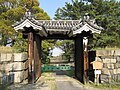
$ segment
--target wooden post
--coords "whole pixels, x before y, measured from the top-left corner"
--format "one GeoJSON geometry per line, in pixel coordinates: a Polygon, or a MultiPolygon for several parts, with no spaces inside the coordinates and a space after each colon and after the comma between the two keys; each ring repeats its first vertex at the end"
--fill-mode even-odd
{"type": "Polygon", "coordinates": [[[83,37],[81,35],[77,35],[75,39],[75,76],[76,76],[79,81],[80,79],[80,82],[84,83],[84,62],[83,49],[83,37]]]}
{"type": "Polygon", "coordinates": [[[41,75],[41,41],[42,41],[39,35],[35,34],[34,37],[34,71],[35,75],[34,82],[36,82],[39,78],[41,75]]]}
{"type": "Polygon", "coordinates": [[[88,37],[83,37],[83,46],[84,58],[84,83],[88,83],[88,37]]]}
{"type": "Polygon", "coordinates": [[[28,35],[28,57],[29,63],[28,76],[28,83],[33,83],[34,74],[33,73],[33,46],[34,48],[33,41],[33,32],[30,31],[28,35]]]}

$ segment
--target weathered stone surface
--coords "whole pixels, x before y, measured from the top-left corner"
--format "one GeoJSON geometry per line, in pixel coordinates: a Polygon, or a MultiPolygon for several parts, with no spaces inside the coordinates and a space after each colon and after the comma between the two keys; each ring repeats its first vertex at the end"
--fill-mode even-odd
{"type": "Polygon", "coordinates": [[[104,58],[103,61],[103,63],[116,63],[116,58],[104,58]]]}
{"type": "Polygon", "coordinates": [[[107,56],[111,54],[112,53],[108,50],[97,50],[96,52],[96,56],[107,56]]]}
{"type": "Polygon", "coordinates": [[[109,69],[105,68],[102,69],[102,74],[110,75],[110,73],[109,69]]]}
{"type": "Polygon", "coordinates": [[[96,56],[120,56],[120,50],[97,50],[96,52],[96,56]]]}
{"type": "Polygon", "coordinates": [[[120,63],[120,56],[119,56],[115,59],[117,59],[117,63],[120,63]]]}
{"type": "Polygon", "coordinates": [[[107,64],[105,63],[103,63],[103,68],[107,68],[107,64]]]}
{"type": "Polygon", "coordinates": [[[13,63],[2,63],[4,64],[0,64],[1,67],[0,70],[6,72],[6,73],[12,70],[13,70],[13,63]]]}
{"type": "Polygon", "coordinates": [[[114,69],[115,67],[115,65],[110,63],[106,64],[107,68],[110,69],[114,69]]]}
{"type": "Polygon", "coordinates": [[[103,75],[100,75],[101,80],[104,84],[104,82],[109,82],[109,75],[102,74],[103,75]]]}
{"type": "Polygon", "coordinates": [[[95,60],[97,61],[101,61],[103,60],[99,57],[95,57],[95,60]]]}
{"type": "Polygon", "coordinates": [[[115,52],[114,56],[120,56],[120,50],[115,50],[115,52]]]}
{"type": "Polygon", "coordinates": [[[14,83],[19,83],[23,81],[24,77],[23,73],[24,75],[23,71],[18,71],[20,72],[12,72],[14,75],[14,83]]]}
{"type": "Polygon", "coordinates": [[[23,70],[24,76],[24,81],[27,77],[28,79],[28,69],[24,71],[23,70]]]}
{"type": "Polygon", "coordinates": [[[25,65],[25,69],[27,69],[29,65],[29,61],[27,60],[26,59],[25,65]]]}
{"type": "Polygon", "coordinates": [[[13,64],[13,68],[16,72],[16,70],[21,70],[26,69],[26,65],[25,67],[26,63],[25,65],[26,62],[14,62],[13,64]]]}
{"type": "Polygon", "coordinates": [[[119,68],[116,70],[118,75],[119,73],[120,75],[120,68],[119,68]]]}
{"type": "Polygon", "coordinates": [[[0,61],[3,62],[8,62],[13,61],[14,57],[12,53],[1,53],[1,60],[0,61]]]}
{"type": "Polygon", "coordinates": [[[13,62],[0,64],[0,70],[7,72],[12,71],[14,71],[15,69],[15,71],[19,70],[23,70],[28,68],[28,60],[24,62],[13,62]]]}
{"type": "Polygon", "coordinates": [[[27,57],[28,59],[27,53],[14,53],[14,61],[23,61],[27,60],[27,57]]]}
{"type": "Polygon", "coordinates": [[[118,68],[120,68],[120,63],[116,63],[115,66],[116,70],[118,68]]]}
{"type": "Polygon", "coordinates": [[[7,61],[13,61],[14,59],[14,55],[11,53],[7,53],[7,61]]]}
{"type": "Polygon", "coordinates": [[[3,62],[7,61],[7,54],[5,53],[1,53],[1,60],[0,61],[3,62]]]}
{"type": "Polygon", "coordinates": [[[117,69],[113,69],[109,70],[110,74],[111,75],[117,74],[117,69]]]}

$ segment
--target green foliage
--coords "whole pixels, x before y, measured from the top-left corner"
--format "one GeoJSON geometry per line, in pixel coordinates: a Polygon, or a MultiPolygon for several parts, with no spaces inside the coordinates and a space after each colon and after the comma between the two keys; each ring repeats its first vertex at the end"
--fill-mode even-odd
{"type": "Polygon", "coordinates": [[[50,58],[52,54],[50,51],[54,48],[54,43],[55,45],[56,40],[46,40],[42,41],[42,63],[46,64],[45,63],[47,64],[50,63],[50,58]]]}
{"type": "MultiPolygon", "coordinates": [[[[34,15],[35,15],[36,19],[45,20],[51,19],[50,18],[46,12],[45,13],[43,9],[39,7],[39,3],[38,0],[0,0],[0,46],[10,46],[12,47],[14,52],[22,52],[27,51],[27,40],[23,39],[22,34],[20,33],[15,32],[15,31],[12,27],[12,25],[18,21],[20,21],[23,17],[25,12],[26,12],[29,8],[34,15]]],[[[49,54],[50,50],[48,50],[52,47],[50,43],[46,41],[43,41],[43,45],[42,43],[43,49],[42,47],[43,53],[42,52],[43,57],[42,58],[45,63],[48,59],[49,54]]]]}
{"type": "MultiPolygon", "coordinates": [[[[91,4],[88,4],[86,1],[86,5],[82,0],[81,1],[77,0],[72,0],[72,3],[66,3],[64,7],[60,8],[58,8],[55,15],[55,19],[68,19],[77,20],[83,17],[84,14],[85,16],[85,13],[89,13],[91,19],[94,19],[95,18],[97,24],[101,26],[105,29],[101,34],[102,35],[94,34],[93,36],[93,40],[90,40],[89,45],[89,47],[90,49],[100,47],[100,48],[111,47],[120,47],[120,2],[118,2],[114,0],[95,0],[91,1],[91,4]]],[[[87,1],[89,0],[85,0],[87,1]]]]}
{"type": "Polygon", "coordinates": [[[63,57],[65,57],[66,61],[67,59],[69,63],[70,61],[70,59],[73,58],[74,52],[74,42],[71,40],[66,40],[60,41],[58,40],[56,44],[56,46],[60,48],[64,53],[63,52],[63,57]]]}

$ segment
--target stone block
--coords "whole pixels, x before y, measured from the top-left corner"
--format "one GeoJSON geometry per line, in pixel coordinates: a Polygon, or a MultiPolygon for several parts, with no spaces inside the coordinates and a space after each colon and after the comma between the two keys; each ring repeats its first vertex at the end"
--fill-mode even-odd
{"type": "Polygon", "coordinates": [[[13,70],[13,63],[4,63],[0,65],[1,66],[0,70],[4,71],[6,73],[12,70],[13,70]]]}
{"type": "Polygon", "coordinates": [[[28,84],[28,79],[24,79],[26,80],[23,80],[22,84],[28,84]]]}
{"type": "Polygon", "coordinates": [[[23,70],[24,76],[24,80],[28,78],[28,69],[24,71],[23,70]]]}
{"type": "Polygon", "coordinates": [[[103,63],[103,68],[107,68],[107,64],[105,63],[103,63]]]}
{"type": "Polygon", "coordinates": [[[5,53],[1,53],[1,60],[0,61],[3,62],[7,61],[7,54],[5,53]]]}
{"type": "Polygon", "coordinates": [[[120,56],[120,50],[115,50],[115,54],[113,55],[117,56],[120,56]]]}
{"type": "Polygon", "coordinates": [[[7,61],[13,61],[14,59],[14,55],[11,53],[7,53],[7,61]]]}
{"type": "Polygon", "coordinates": [[[0,70],[6,73],[10,71],[14,71],[15,69],[15,71],[27,69],[28,67],[28,60],[24,62],[16,62],[4,63],[0,64],[0,70]]]}
{"type": "Polygon", "coordinates": [[[28,59],[28,57],[27,53],[14,53],[14,61],[24,61],[28,59]]]}
{"type": "Polygon", "coordinates": [[[28,62],[14,62],[13,65],[13,67],[15,71],[18,70],[23,70],[27,68],[26,63],[28,62]]]}
{"type": "Polygon", "coordinates": [[[14,83],[19,83],[23,81],[24,77],[23,73],[24,75],[23,71],[18,71],[20,72],[12,72],[14,75],[14,83]]]}
{"type": "Polygon", "coordinates": [[[118,68],[120,68],[120,63],[116,63],[115,66],[116,70],[118,68]]]}
{"type": "Polygon", "coordinates": [[[109,76],[104,74],[102,74],[101,76],[100,74],[101,81],[104,82],[109,82],[109,76]]]}
{"type": "Polygon", "coordinates": [[[116,61],[116,58],[104,58],[103,61],[103,63],[112,63],[110,64],[115,63],[116,63],[117,59],[116,61]]]}
{"type": "Polygon", "coordinates": [[[101,61],[103,60],[99,57],[95,57],[95,60],[97,61],[101,61]]]}
{"type": "Polygon", "coordinates": [[[3,62],[8,62],[13,61],[14,58],[12,53],[1,53],[1,60],[0,61],[3,62]]]}
{"type": "Polygon", "coordinates": [[[115,64],[113,64],[107,63],[106,65],[108,69],[115,69],[115,64]]]}
{"type": "Polygon", "coordinates": [[[116,71],[118,72],[115,73],[120,74],[120,68],[119,67],[116,71]]]}
{"type": "Polygon", "coordinates": [[[96,52],[96,56],[120,56],[120,50],[97,50],[96,52]]]}
{"type": "Polygon", "coordinates": [[[109,70],[110,74],[111,75],[117,74],[117,69],[113,69],[109,70]]]}
{"type": "Polygon", "coordinates": [[[120,63],[120,56],[119,56],[115,59],[117,59],[117,63],[120,63]]]}
{"type": "Polygon", "coordinates": [[[102,74],[110,75],[110,73],[109,69],[105,68],[102,69],[102,74]]]}
{"type": "Polygon", "coordinates": [[[14,79],[14,77],[13,79],[14,75],[9,73],[10,72],[2,74],[1,79],[1,83],[4,84],[8,84],[13,83],[14,79]]]}
{"type": "Polygon", "coordinates": [[[27,69],[29,65],[29,60],[26,60],[25,65],[25,69],[27,69]]]}
{"type": "Polygon", "coordinates": [[[111,54],[111,51],[107,50],[97,50],[96,52],[96,56],[107,56],[111,54]]]}

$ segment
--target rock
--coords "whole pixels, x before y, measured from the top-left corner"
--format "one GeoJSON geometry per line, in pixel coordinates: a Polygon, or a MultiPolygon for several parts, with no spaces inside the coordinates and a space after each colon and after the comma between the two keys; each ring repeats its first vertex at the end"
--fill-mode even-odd
{"type": "Polygon", "coordinates": [[[120,68],[119,68],[116,70],[118,75],[119,73],[120,75],[120,68]]]}
{"type": "Polygon", "coordinates": [[[120,68],[120,63],[116,63],[115,66],[116,70],[118,68],[120,68]]]}
{"type": "Polygon", "coordinates": [[[24,71],[23,70],[24,76],[24,80],[28,78],[28,69],[24,71]]]}
{"type": "Polygon", "coordinates": [[[27,53],[14,53],[14,61],[24,61],[28,59],[27,53]]]}
{"type": "Polygon", "coordinates": [[[115,52],[114,56],[120,56],[120,50],[115,50],[115,52]]]}
{"type": "Polygon", "coordinates": [[[104,58],[103,61],[103,63],[116,63],[116,58],[104,58]]]}
{"type": "Polygon", "coordinates": [[[14,75],[14,83],[19,83],[23,81],[24,80],[24,76],[23,73],[24,75],[23,71],[18,71],[20,72],[12,72],[14,75]]]}
{"type": "Polygon", "coordinates": [[[26,66],[26,62],[14,62],[13,65],[13,70],[17,71],[18,70],[23,70],[27,68],[26,66]]]}
{"type": "Polygon", "coordinates": [[[1,53],[1,60],[0,61],[3,62],[7,61],[7,54],[5,53],[1,53]]]}
{"type": "Polygon", "coordinates": [[[106,66],[108,69],[114,69],[115,67],[115,65],[110,63],[107,63],[106,66]]]}
{"type": "Polygon", "coordinates": [[[110,75],[110,73],[109,69],[105,68],[102,69],[102,74],[110,75]]]}

